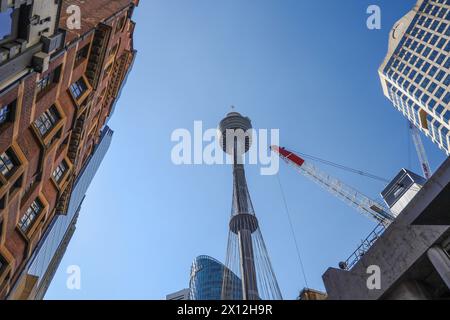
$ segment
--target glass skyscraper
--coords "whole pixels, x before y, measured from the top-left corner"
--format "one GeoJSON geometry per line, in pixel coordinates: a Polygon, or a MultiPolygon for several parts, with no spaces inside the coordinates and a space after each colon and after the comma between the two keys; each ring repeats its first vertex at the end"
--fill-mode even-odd
{"type": "Polygon", "coordinates": [[[242,284],[240,278],[223,265],[222,263],[211,257],[202,255],[196,258],[192,264],[190,282],[190,296],[191,300],[222,300],[222,290],[224,278],[227,283],[224,287],[231,288],[225,297],[228,300],[242,300],[242,284]]]}
{"type": "Polygon", "coordinates": [[[449,139],[450,121],[450,0],[418,0],[414,9],[396,23],[390,34],[388,54],[379,69],[379,73],[384,93],[392,102],[397,109],[448,155],[450,155],[449,139]]]}

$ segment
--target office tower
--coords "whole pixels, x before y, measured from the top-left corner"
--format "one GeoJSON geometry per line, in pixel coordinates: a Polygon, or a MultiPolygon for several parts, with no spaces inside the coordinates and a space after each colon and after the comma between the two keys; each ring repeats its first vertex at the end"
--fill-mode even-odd
{"type": "MultiPolygon", "coordinates": [[[[260,229],[247,186],[243,162],[245,153],[249,150],[252,142],[251,131],[252,127],[250,119],[236,112],[231,112],[220,122],[218,131],[222,150],[233,158],[233,180],[232,209],[230,221],[226,261],[227,270],[240,274],[242,282],[242,294],[243,300],[273,299],[277,300],[282,298],[281,294],[260,229]]],[[[225,300],[229,297],[229,290],[227,278],[230,274],[226,273],[224,277],[224,283],[222,296],[225,300]]],[[[232,292],[236,289],[231,287],[232,292]]]]}
{"type": "Polygon", "coordinates": [[[450,120],[450,0],[418,0],[413,10],[396,23],[390,34],[388,53],[379,69],[379,73],[384,93],[392,102],[397,109],[448,155],[450,154],[449,140],[450,120]]]}
{"type": "Polygon", "coordinates": [[[188,288],[186,288],[166,296],[166,300],[174,300],[178,301],[183,300],[191,300],[190,297],[190,289],[188,288]]]}
{"type": "MultiPolygon", "coordinates": [[[[7,298],[11,299],[33,297],[32,293],[37,291],[38,279],[24,276],[32,258],[37,255],[36,249],[43,245],[44,238],[61,216],[68,216],[72,209],[69,203],[78,179],[102,137],[102,131],[116,101],[136,53],[133,47],[134,22],[130,20],[138,0],[94,0],[88,1],[50,0],[16,1],[0,1],[0,210],[0,299],[7,298]],[[68,8],[72,5],[78,6],[81,12],[79,29],[71,24],[74,12],[68,8]]],[[[64,251],[61,245],[54,256],[61,255],[64,251]]],[[[67,230],[73,230],[73,224],[67,230]]]]}
{"type": "Polygon", "coordinates": [[[242,283],[238,276],[228,269],[227,267],[217,260],[208,256],[203,255],[196,258],[193,263],[191,268],[190,285],[190,300],[222,300],[222,289],[225,283],[228,293],[227,300],[242,300],[242,283]]]}

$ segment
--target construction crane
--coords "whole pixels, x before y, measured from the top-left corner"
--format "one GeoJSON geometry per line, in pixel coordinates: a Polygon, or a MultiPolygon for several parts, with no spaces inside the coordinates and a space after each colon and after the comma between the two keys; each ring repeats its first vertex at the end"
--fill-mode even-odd
{"type": "Polygon", "coordinates": [[[350,186],[346,185],[336,178],[331,176],[325,172],[321,171],[312,164],[306,161],[297,154],[282,147],[272,145],[271,150],[278,154],[287,163],[292,166],[298,171],[328,191],[332,194],[358,210],[358,211],[386,227],[395,219],[388,208],[381,204],[369,198],[350,186]]]}
{"type": "Polygon", "coordinates": [[[425,178],[428,179],[431,177],[431,171],[430,167],[425,151],[420,135],[420,133],[416,126],[410,121],[409,122],[409,126],[413,141],[417,152],[421,167],[422,170],[425,178]]]}

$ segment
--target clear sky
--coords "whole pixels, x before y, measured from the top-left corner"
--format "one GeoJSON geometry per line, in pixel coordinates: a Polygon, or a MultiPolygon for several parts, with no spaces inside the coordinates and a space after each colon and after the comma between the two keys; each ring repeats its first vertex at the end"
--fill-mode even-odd
{"type": "MultiPolygon", "coordinates": [[[[417,158],[410,140],[405,119],[383,95],[376,71],[387,53],[388,33],[395,22],[414,6],[416,0],[345,0],[341,1],[265,0],[143,0],[135,12],[135,46],[139,53],[134,67],[110,125],[115,131],[113,143],[89,191],[81,212],[76,232],[47,295],[49,299],[162,299],[168,294],[188,286],[191,261],[197,256],[206,253],[224,262],[231,205],[231,166],[175,166],[171,160],[171,133],[178,128],[193,130],[193,121],[202,120],[205,128],[214,128],[232,105],[251,118],[255,128],[280,128],[281,145],[391,179],[404,166],[420,173],[417,158]],[[382,30],[368,30],[366,8],[373,3],[382,9],[382,30]],[[81,269],[81,291],[66,289],[66,268],[77,264],[81,269]]],[[[347,258],[374,227],[374,223],[322,190],[286,165],[280,163],[280,176],[291,214],[296,235],[299,240],[309,287],[324,289],[321,277],[326,269],[347,258]]],[[[305,285],[301,272],[276,176],[260,176],[258,166],[248,166],[247,175],[251,196],[284,298],[293,300],[305,285]]],[[[321,167],[376,199],[385,184],[326,167],[321,167]]],[[[425,146],[434,171],[445,158],[444,153],[424,137],[425,146]]]]}

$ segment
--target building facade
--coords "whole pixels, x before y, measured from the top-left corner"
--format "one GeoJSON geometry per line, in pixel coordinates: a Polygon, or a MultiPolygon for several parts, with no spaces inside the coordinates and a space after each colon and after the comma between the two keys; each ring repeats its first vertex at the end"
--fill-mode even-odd
{"type": "Polygon", "coordinates": [[[190,287],[190,300],[222,300],[224,297],[227,300],[243,300],[242,289],[242,283],[239,277],[228,269],[227,267],[217,260],[211,257],[202,255],[196,258],[193,263],[191,268],[190,287]],[[233,289],[231,290],[227,290],[227,297],[222,296],[222,287],[233,289]],[[223,284],[225,280],[227,284],[223,284]]]}
{"type": "Polygon", "coordinates": [[[56,215],[41,240],[27,266],[24,270],[22,277],[33,279],[34,287],[32,291],[26,293],[26,296],[16,296],[15,289],[11,290],[10,297],[18,299],[42,299],[44,296],[62,259],[76,228],[76,224],[85,195],[97,171],[111,144],[113,132],[107,125],[102,132],[100,140],[93,153],[89,158],[75,181],[69,202],[67,214],[63,215],[56,215]]]}
{"type": "MultiPolygon", "coordinates": [[[[23,276],[32,258],[36,256],[36,250],[59,216],[68,216],[73,192],[79,177],[102,138],[102,131],[116,101],[136,53],[133,46],[134,23],[131,19],[134,9],[138,4],[138,0],[94,0],[90,1],[72,0],[0,0],[0,119],[0,298],[25,298],[36,292],[39,278],[23,276]],[[79,26],[72,27],[71,23],[74,18],[74,6],[80,9],[79,26]]],[[[64,250],[57,250],[60,255],[64,250]]]]}
{"type": "Polygon", "coordinates": [[[166,296],[166,300],[172,300],[179,301],[186,300],[190,300],[190,289],[188,288],[181,290],[174,293],[170,294],[166,296]]]}
{"type": "Polygon", "coordinates": [[[450,155],[450,48],[450,0],[418,0],[416,6],[409,13],[396,23],[390,34],[388,53],[379,70],[379,74],[384,94],[403,115],[444,151],[448,155],[450,155]]]}

